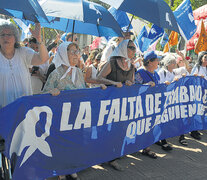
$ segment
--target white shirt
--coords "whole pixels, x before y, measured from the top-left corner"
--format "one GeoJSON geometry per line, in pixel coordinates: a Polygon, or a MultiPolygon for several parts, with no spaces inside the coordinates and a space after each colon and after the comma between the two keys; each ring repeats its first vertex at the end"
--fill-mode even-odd
{"type": "MultiPolygon", "coordinates": [[[[91,76],[94,80],[95,78],[96,80],[97,70],[92,63],[89,67],[93,68],[92,69],[92,73],[91,76]]],[[[101,85],[97,84],[90,83],[90,88],[101,87],[99,86],[101,85]]]]}
{"type": "Polygon", "coordinates": [[[171,72],[167,70],[162,68],[163,69],[160,69],[158,73],[160,77],[160,83],[164,83],[166,81],[172,82],[173,81],[175,76],[174,72],[171,72]]]}
{"type": "Polygon", "coordinates": [[[49,65],[49,61],[47,61],[43,64],[39,65],[39,70],[41,75],[43,76],[47,74],[48,69],[49,65]]]}
{"type": "Polygon", "coordinates": [[[179,79],[183,77],[183,74],[189,75],[189,73],[186,68],[187,67],[182,66],[184,67],[177,68],[173,70],[174,74],[175,74],[175,78],[179,78],[179,79]]]}
{"type": "Polygon", "coordinates": [[[15,49],[15,53],[13,58],[12,59],[8,59],[3,56],[1,52],[0,53],[0,104],[0,108],[5,106],[10,103],[14,101],[18,98],[22,96],[28,95],[32,95],[31,80],[29,70],[33,56],[35,53],[32,49],[25,47],[22,47],[15,49]]]}
{"type": "Polygon", "coordinates": [[[39,77],[35,76],[31,76],[31,82],[33,94],[40,94],[41,92],[41,88],[42,90],[43,83],[40,79],[39,77]]]}
{"type": "Polygon", "coordinates": [[[207,68],[206,67],[200,66],[200,67],[199,69],[197,65],[195,65],[192,70],[191,73],[192,75],[196,74],[201,75],[203,75],[206,80],[207,80],[207,68]]]}

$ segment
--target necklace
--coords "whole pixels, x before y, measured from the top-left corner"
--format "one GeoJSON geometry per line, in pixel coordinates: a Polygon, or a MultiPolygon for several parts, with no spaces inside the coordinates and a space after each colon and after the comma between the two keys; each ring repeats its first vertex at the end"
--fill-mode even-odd
{"type": "Polygon", "coordinates": [[[9,59],[9,60],[13,58],[15,53],[15,50],[13,50],[13,52],[6,54],[8,53],[5,53],[0,47],[0,50],[2,54],[5,58],[9,59]]]}

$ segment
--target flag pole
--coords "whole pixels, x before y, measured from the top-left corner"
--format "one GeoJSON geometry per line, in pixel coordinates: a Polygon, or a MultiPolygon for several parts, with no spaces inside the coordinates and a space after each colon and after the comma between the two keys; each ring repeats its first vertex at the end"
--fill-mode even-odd
{"type": "Polygon", "coordinates": [[[129,28],[131,24],[134,17],[134,15],[133,15],[127,28],[127,31],[126,32],[130,31],[129,30],[129,28]]]}
{"type": "Polygon", "coordinates": [[[42,27],[42,30],[43,42],[45,45],[45,34],[44,27],[42,27]]]}
{"type": "Polygon", "coordinates": [[[75,20],[73,20],[72,35],[72,43],[73,41],[74,32],[75,24],[75,20]]]}

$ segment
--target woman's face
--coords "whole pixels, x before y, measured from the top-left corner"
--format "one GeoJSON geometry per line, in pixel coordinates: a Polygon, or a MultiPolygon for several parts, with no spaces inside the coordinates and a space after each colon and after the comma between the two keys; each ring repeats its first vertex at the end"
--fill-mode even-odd
{"type": "Polygon", "coordinates": [[[15,41],[15,37],[13,33],[10,29],[3,29],[0,33],[0,43],[1,47],[5,47],[14,48],[15,41]]]}
{"type": "Polygon", "coordinates": [[[202,66],[207,66],[207,54],[205,54],[202,58],[202,66]]]}
{"type": "Polygon", "coordinates": [[[133,42],[130,42],[127,47],[127,50],[128,56],[130,59],[134,58],[136,52],[136,48],[133,42]]]}
{"type": "Polygon", "coordinates": [[[178,67],[184,67],[185,65],[185,64],[183,60],[179,60],[178,65],[178,67]]]}
{"type": "Polygon", "coordinates": [[[154,70],[156,70],[158,68],[159,60],[157,57],[154,61],[149,61],[149,65],[147,66],[149,66],[154,70]]]}
{"type": "Polygon", "coordinates": [[[69,62],[71,66],[74,66],[78,64],[78,60],[80,52],[79,49],[77,49],[75,45],[71,45],[73,46],[69,46],[67,50],[69,62]]]}
{"type": "Polygon", "coordinates": [[[171,63],[171,64],[167,66],[168,70],[172,70],[176,68],[176,63],[174,62],[175,63],[171,63]]]}

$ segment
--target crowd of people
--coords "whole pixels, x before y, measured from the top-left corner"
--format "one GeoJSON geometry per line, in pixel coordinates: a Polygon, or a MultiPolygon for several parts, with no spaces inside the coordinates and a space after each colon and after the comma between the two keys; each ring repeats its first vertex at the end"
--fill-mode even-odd
{"type": "MultiPolygon", "coordinates": [[[[32,36],[26,44],[21,45],[19,38],[19,33],[17,28],[12,24],[5,23],[0,26],[0,82],[1,86],[0,95],[0,108],[5,106],[23,96],[35,94],[49,93],[53,96],[57,96],[64,90],[91,88],[100,87],[102,91],[111,85],[121,88],[124,84],[128,86],[135,84],[147,84],[153,87],[157,84],[164,83],[168,85],[173,82],[178,80],[182,77],[188,75],[201,76],[207,80],[207,52],[199,52],[197,61],[194,65],[177,49],[176,54],[170,53],[161,57],[157,55],[154,51],[150,51],[138,56],[137,48],[131,38],[132,32],[126,32],[123,37],[112,38],[108,43],[104,49],[97,49],[90,51],[89,46],[85,46],[82,50],[79,48],[77,35],[69,33],[65,38],[65,42],[61,42],[59,34],[53,43],[46,47],[43,42],[41,36],[41,28],[39,24],[36,24],[34,30],[31,30],[32,36]]],[[[173,149],[168,143],[166,139],[164,139],[155,143],[161,146],[163,150],[169,151],[173,149]]],[[[157,155],[148,147],[142,150],[142,154],[150,157],[156,159],[157,155]]],[[[117,170],[124,170],[117,162],[115,158],[108,163],[117,170]]],[[[201,139],[199,131],[194,131],[189,134],[197,140],[201,139]]],[[[184,135],[180,135],[179,141],[184,147],[188,145],[184,135]]],[[[76,173],[65,176],[68,178],[79,179],[76,173]]],[[[59,179],[64,178],[60,176],[59,179]]]]}

